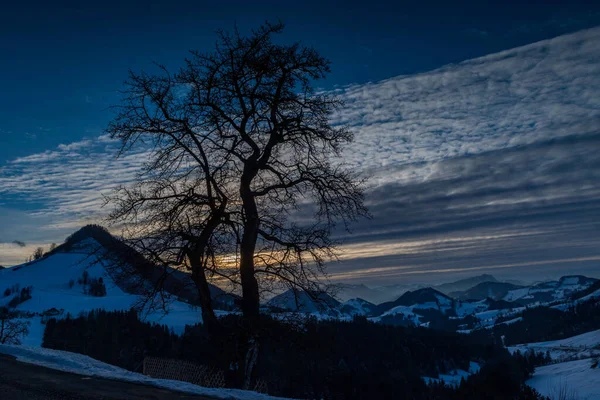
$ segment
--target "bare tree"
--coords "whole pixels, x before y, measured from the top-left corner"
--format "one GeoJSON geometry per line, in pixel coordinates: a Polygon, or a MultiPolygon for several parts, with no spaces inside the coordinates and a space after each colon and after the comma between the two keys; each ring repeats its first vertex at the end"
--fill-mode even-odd
{"type": "Polygon", "coordinates": [[[246,38],[236,30],[231,34],[222,33],[215,52],[208,54],[193,53],[179,77],[190,87],[188,101],[204,119],[214,151],[221,152],[230,157],[230,170],[235,173],[235,196],[231,204],[241,204],[241,211],[233,210],[229,221],[239,241],[239,271],[243,294],[243,312],[249,319],[257,319],[259,306],[259,282],[275,281],[308,290],[323,272],[323,263],[334,254],[334,245],[329,236],[337,220],[347,223],[359,216],[366,215],[360,182],[355,174],[333,160],[354,137],[346,127],[333,127],[329,121],[332,112],[341,105],[339,99],[323,93],[316,93],[312,85],[313,81],[324,78],[329,71],[329,62],[312,49],[304,47],[299,44],[281,45],[273,43],[272,36],[282,31],[283,24],[266,24],[246,38]],[[301,206],[304,213],[314,211],[311,224],[301,224],[293,215],[301,206]]]}
{"type": "Polygon", "coordinates": [[[16,319],[16,314],[5,307],[0,307],[0,344],[19,344],[21,343],[20,339],[29,333],[29,323],[27,322],[16,319]]]}
{"type": "Polygon", "coordinates": [[[138,249],[158,262],[189,270],[199,290],[204,316],[212,312],[206,285],[207,280],[217,278],[241,286],[243,315],[253,333],[258,328],[261,290],[284,285],[314,294],[322,288],[320,279],[325,276],[324,263],[336,255],[331,233],[338,223],[345,227],[357,217],[366,216],[361,182],[355,173],[344,166],[341,157],[343,146],[352,141],[353,135],[347,128],[330,124],[331,113],[342,104],[335,96],[315,91],[313,82],[326,76],[330,70],[329,62],[312,49],[298,44],[282,45],[272,42],[273,35],[280,33],[284,25],[267,23],[246,37],[235,30],[231,33],[220,32],[215,51],[208,53],[193,52],[179,72],[171,75],[163,66],[157,75],[131,73],[125,92],[125,98],[108,130],[112,137],[122,139],[122,152],[143,141],[152,149],[152,158],[146,165],[137,185],[119,190],[111,199],[116,205],[112,220],[126,223],[138,249]]]}
{"type": "Polygon", "coordinates": [[[39,247],[35,249],[31,256],[31,260],[37,260],[41,259],[44,255],[44,249],[41,247],[39,247]]]}

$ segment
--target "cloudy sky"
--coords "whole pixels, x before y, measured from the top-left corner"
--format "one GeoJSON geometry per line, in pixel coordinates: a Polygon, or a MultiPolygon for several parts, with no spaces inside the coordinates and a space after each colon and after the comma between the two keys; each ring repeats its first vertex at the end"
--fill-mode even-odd
{"type": "Polygon", "coordinates": [[[334,122],[352,126],[357,140],[346,152],[345,160],[370,178],[367,201],[374,219],[356,224],[352,235],[345,235],[342,261],[329,266],[333,279],[374,285],[409,282],[440,282],[486,272],[505,278],[532,280],[576,273],[600,277],[600,59],[600,6],[594,9],[575,2],[545,6],[531,2],[519,9],[500,4],[464,9],[394,7],[333,6],[304,3],[302,9],[268,5],[251,10],[241,3],[233,17],[227,9],[187,9],[183,3],[173,2],[169,9],[146,1],[143,6],[106,4],[29,12],[15,7],[0,17],[0,50],[11,57],[0,65],[4,89],[0,96],[0,264],[13,265],[22,262],[34,246],[58,242],[82,224],[98,220],[103,214],[101,193],[132,180],[145,155],[142,151],[115,160],[116,145],[102,131],[110,117],[107,107],[118,102],[118,90],[129,69],[151,68],[152,59],[176,67],[188,49],[210,47],[214,40],[214,29],[238,24],[241,29],[278,16],[288,24],[285,40],[303,39],[333,61],[333,73],[322,87],[343,97],[346,107],[334,116],[334,122]],[[27,243],[25,248],[12,244],[16,239],[27,243]]]}

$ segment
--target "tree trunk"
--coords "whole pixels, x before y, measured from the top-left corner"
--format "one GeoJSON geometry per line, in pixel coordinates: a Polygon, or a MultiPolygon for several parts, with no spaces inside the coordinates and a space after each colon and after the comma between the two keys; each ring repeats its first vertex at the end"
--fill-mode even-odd
{"type": "Polygon", "coordinates": [[[219,212],[215,212],[208,221],[206,226],[202,232],[193,251],[188,254],[192,271],[191,277],[198,291],[200,305],[202,310],[203,323],[207,328],[209,333],[213,334],[218,322],[213,307],[209,284],[206,278],[205,269],[205,260],[207,256],[207,249],[210,238],[220,222],[222,215],[222,210],[219,212]]]}
{"type": "Polygon", "coordinates": [[[243,297],[242,302],[242,313],[248,335],[247,341],[240,344],[246,349],[241,371],[242,386],[245,390],[250,388],[253,370],[258,361],[259,351],[259,318],[260,300],[258,283],[255,274],[254,256],[259,230],[259,217],[256,202],[250,188],[251,174],[244,173],[241,180],[240,193],[242,199],[245,219],[244,224],[244,230],[240,246],[240,273],[243,297]]]}
{"type": "Polygon", "coordinates": [[[209,333],[213,332],[218,323],[213,307],[210,293],[210,289],[202,266],[195,266],[193,265],[199,261],[192,261],[192,279],[197,289],[202,315],[203,323],[207,328],[209,333]]]}
{"type": "Polygon", "coordinates": [[[243,315],[251,325],[258,323],[260,302],[258,283],[255,275],[254,256],[258,236],[259,226],[259,217],[256,202],[250,188],[250,179],[243,175],[240,189],[241,199],[242,197],[245,217],[244,226],[244,230],[240,246],[240,275],[243,295],[242,308],[243,315]]]}

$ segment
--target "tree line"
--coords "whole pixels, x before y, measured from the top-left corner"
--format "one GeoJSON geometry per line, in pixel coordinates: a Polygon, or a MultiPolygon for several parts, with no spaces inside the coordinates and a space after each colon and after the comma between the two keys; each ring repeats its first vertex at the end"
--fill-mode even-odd
{"type": "MultiPolygon", "coordinates": [[[[302,326],[287,324],[264,316],[264,343],[254,371],[255,377],[266,383],[269,394],[297,398],[350,399],[378,398],[411,399],[487,398],[476,396],[483,393],[509,394],[514,397],[498,398],[538,398],[534,397],[518,397],[527,390],[523,384],[533,371],[534,366],[543,362],[543,356],[529,354],[512,356],[501,346],[494,343],[493,337],[468,340],[462,335],[422,328],[394,327],[372,323],[363,318],[358,318],[351,322],[308,320],[302,326]],[[482,365],[481,372],[466,380],[457,389],[439,384],[427,386],[421,377],[428,376],[433,377],[459,369],[468,370],[470,361],[476,361],[482,365]]],[[[182,359],[224,370],[229,387],[238,387],[242,378],[230,368],[246,350],[239,347],[240,335],[247,334],[239,328],[241,316],[230,315],[221,320],[218,335],[210,334],[205,325],[188,326],[182,335],[177,335],[168,327],[141,321],[135,311],[110,312],[98,310],[85,315],[48,321],[43,340],[44,347],[77,352],[131,370],[138,370],[145,356],[182,359]]]]}

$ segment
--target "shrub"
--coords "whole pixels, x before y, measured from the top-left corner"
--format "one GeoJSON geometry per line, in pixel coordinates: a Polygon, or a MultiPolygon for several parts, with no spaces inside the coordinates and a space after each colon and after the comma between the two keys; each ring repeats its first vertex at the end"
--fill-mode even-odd
{"type": "Polygon", "coordinates": [[[31,294],[32,290],[32,286],[28,286],[30,287],[25,287],[21,289],[20,293],[13,297],[8,304],[8,307],[13,308],[14,308],[20,304],[32,298],[31,294]]]}
{"type": "Polygon", "coordinates": [[[95,278],[90,278],[89,281],[89,285],[88,294],[93,296],[100,297],[106,296],[106,288],[102,277],[101,277],[97,279],[95,278]]]}
{"type": "Polygon", "coordinates": [[[5,298],[9,296],[13,293],[17,293],[20,289],[20,285],[18,284],[14,284],[14,285],[10,287],[5,289],[4,294],[3,292],[5,298]]]}
{"type": "Polygon", "coordinates": [[[36,248],[31,257],[32,260],[38,260],[44,257],[45,253],[43,248],[41,247],[37,247],[39,248],[36,248]]]}
{"type": "Polygon", "coordinates": [[[10,308],[14,308],[20,304],[20,296],[18,295],[16,296],[15,296],[9,301],[8,306],[10,308]]]}

